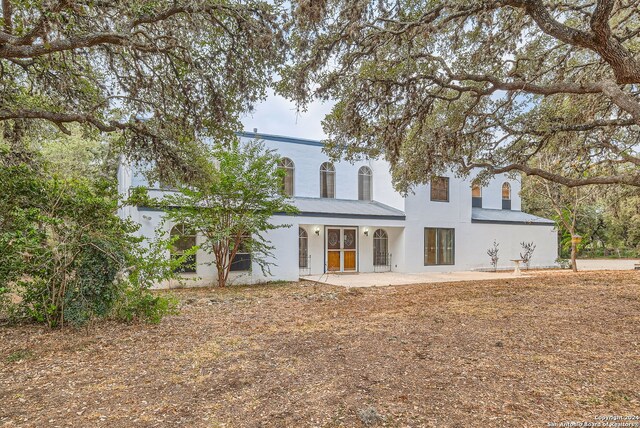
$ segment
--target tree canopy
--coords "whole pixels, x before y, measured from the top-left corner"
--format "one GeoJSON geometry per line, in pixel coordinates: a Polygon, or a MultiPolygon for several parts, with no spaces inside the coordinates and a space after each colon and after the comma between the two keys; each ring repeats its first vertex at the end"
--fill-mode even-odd
{"type": "Polygon", "coordinates": [[[173,165],[183,175],[192,173],[193,165],[188,161],[198,149],[197,138],[212,137],[222,141],[239,128],[239,114],[250,109],[255,102],[263,97],[272,75],[283,59],[280,7],[272,2],[257,0],[206,0],[112,1],[76,0],[42,1],[3,0],[0,24],[0,119],[6,137],[13,138],[37,125],[51,124],[70,134],[68,124],[76,123],[105,132],[118,132],[127,155],[134,160],[152,160],[159,166],[173,165]]]}
{"type": "Polygon", "coordinates": [[[241,249],[251,255],[251,263],[259,266],[265,276],[270,274],[273,247],[264,235],[267,231],[290,226],[286,224],[272,224],[272,215],[279,213],[297,213],[296,209],[282,191],[284,173],[279,167],[280,157],[272,150],[266,149],[260,141],[241,142],[236,140],[228,143],[213,143],[209,154],[208,177],[194,181],[188,186],[178,187],[179,192],[167,193],[157,200],[149,199],[144,189],[138,188],[130,199],[130,203],[145,204],[163,209],[168,220],[175,224],[186,224],[202,237],[201,248],[214,255],[213,263],[215,267],[219,286],[224,287],[228,280],[232,265],[241,249]]]}
{"type": "Polygon", "coordinates": [[[293,63],[285,73],[279,89],[304,105],[315,97],[338,101],[323,123],[333,156],[385,156],[391,163],[395,187],[405,191],[452,166],[462,175],[478,167],[487,174],[520,171],[572,187],[591,184],[626,184],[640,187],[640,86],[640,10],[634,0],[570,0],[562,1],[524,0],[298,0],[293,2],[292,44],[294,48],[293,63]],[[539,153],[557,154],[572,171],[567,175],[536,167],[533,161],[539,153]]]}

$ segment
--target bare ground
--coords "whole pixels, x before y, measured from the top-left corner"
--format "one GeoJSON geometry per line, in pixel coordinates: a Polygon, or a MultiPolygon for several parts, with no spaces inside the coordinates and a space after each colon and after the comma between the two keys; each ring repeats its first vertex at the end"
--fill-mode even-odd
{"type": "Polygon", "coordinates": [[[577,421],[595,422],[600,415],[640,415],[640,274],[636,272],[541,273],[529,278],[356,289],[298,284],[245,287],[226,290],[186,290],[176,292],[184,304],[180,315],[167,318],[158,326],[109,323],[80,330],[50,331],[38,326],[0,327],[0,426],[13,427],[238,427],[479,426],[547,426],[548,422],[577,421]]]}

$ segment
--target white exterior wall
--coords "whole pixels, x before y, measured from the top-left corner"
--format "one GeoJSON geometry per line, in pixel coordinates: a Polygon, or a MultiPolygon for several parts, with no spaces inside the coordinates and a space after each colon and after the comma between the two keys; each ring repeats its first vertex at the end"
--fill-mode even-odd
{"type": "MultiPolygon", "coordinates": [[[[295,166],[294,185],[295,196],[316,198],[320,197],[320,167],[322,163],[330,161],[329,157],[322,152],[322,147],[317,145],[281,142],[264,139],[263,143],[267,148],[276,150],[281,157],[286,157],[292,160],[295,166]]],[[[370,161],[361,161],[352,164],[348,162],[334,162],[336,173],[336,190],[335,195],[336,199],[343,199],[358,200],[358,169],[363,166],[368,166],[373,170],[370,161]]],[[[251,141],[247,138],[242,138],[242,141],[251,141]]]]}
{"type": "MultiPolygon", "coordinates": [[[[499,244],[499,267],[512,266],[511,259],[519,258],[520,242],[533,242],[537,245],[531,266],[552,266],[557,256],[557,235],[554,227],[537,225],[472,223],[471,177],[462,180],[449,173],[449,202],[430,201],[430,185],[418,186],[405,198],[393,189],[388,162],[381,160],[354,162],[335,162],[336,174],[336,198],[355,200],[358,196],[358,169],[365,164],[373,170],[373,200],[405,212],[406,220],[392,220],[357,217],[353,218],[296,216],[274,216],[272,220],[274,224],[287,224],[291,226],[271,231],[265,236],[275,246],[271,276],[264,276],[255,262],[251,272],[232,273],[231,283],[252,283],[273,280],[297,280],[300,273],[298,265],[298,228],[302,227],[307,231],[310,260],[309,274],[322,274],[326,264],[325,228],[329,226],[358,227],[358,272],[373,272],[373,234],[377,228],[383,228],[388,234],[388,250],[391,256],[391,270],[400,272],[449,271],[490,267],[489,258],[486,252],[495,239],[499,244]],[[455,265],[424,266],[424,231],[425,227],[455,228],[455,265]]],[[[322,146],[310,141],[285,141],[266,137],[263,141],[266,147],[277,151],[280,156],[290,158],[295,164],[294,188],[295,196],[318,198],[320,193],[320,165],[329,159],[322,151],[322,146]]],[[[505,180],[511,184],[511,206],[513,211],[521,210],[520,181],[501,175],[493,178],[482,190],[483,208],[502,209],[501,189],[505,180]]],[[[130,217],[141,225],[138,235],[153,238],[159,226],[167,234],[174,224],[162,224],[162,212],[147,210],[141,211],[135,207],[125,207],[119,212],[122,217],[130,217]]],[[[130,187],[137,186],[157,187],[154,183],[150,186],[141,173],[121,162],[118,177],[120,195],[127,196],[130,187]]],[[[200,249],[197,255],[197,273],[191,276],[199,279],[191,285],[210,285],[216,281],[215,267],[209,264],[213,256],[200,249]]]]}
{"type": "Polygon", "coordinates": [[[520,253],[523,252],[520,242],[532,242],[536,245],[531,262],[531,267],[544,267],[553,266],[557,257],[557,231],[554,226],[534,225],[475,224],[472,225],[468,243],[464,237],[460,240],[456,234],[456,245],[461,244],[463,248],[458,247],[457,257],[461,257],[463,268],[485,268],[490,266],[487,250],[493,246],[494,239],[499,245],[499,258],[498,267],[513,268],[514,264],[511,260],[520,258],[520,253]]]}

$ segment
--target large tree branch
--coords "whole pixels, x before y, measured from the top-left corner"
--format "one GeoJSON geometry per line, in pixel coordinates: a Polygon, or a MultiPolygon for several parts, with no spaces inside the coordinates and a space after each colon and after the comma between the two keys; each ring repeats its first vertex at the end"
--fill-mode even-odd
{"type": "MultiPolygon", "coordinates": [[[[114,121],[105,122],[91,115],[79,113],[68,113],[54,112],[42,110],[36,110],[22,109],[10,110],[0,109],[0,121],[15,119],[40,119],[49,121],[59,126],[68,123],[79,123],[90,124],[94,126],[102,132],[112,132],[117,130],[121,130],[134,127],[134,123],[125,123],[114,121]]],[[[64,127],[60,128],[64,131],[64,127]]]]}
{"type": "MultiPolygon", "coordinates": [[[[529,83],[523,80],[504,81],[494,76],[461,73],[450,75],[453,80],[491,83],[492,87],[485,90],[474,88],[453,87],[451,88],[459,91],[466,90],[474,91],[483,95],[489,95],[497,90],[512,91],[520,91],[538,95],[543,95],[547,96],[559,94],[589,94],[602,93],[611,99],[617,106],[631,115],[635,123],[640,125],[640,103],[633,97],[621,89],[615,82],[608,80],[603,80],[599,82],[579,84],[566,82],[561,82],[544,85],[538,85],[529,83]]],[[[438,79],[432,79],[438,83],[438,79]]]]}
{"type": "Polygon", "coordinates": [[[604,41],[608,40],[611,36],[611,29],[609,25],[609,20],[615,1],[613,0],[599,0],[591,18],[590,26],[597,40],[604,41]]]}
{"type": "Polygon", "coordinates": [[[108,33],[98,33],[82,36],[78,36],[65,39],[52,41],[46,44],[41,43],[30,45],[23,45],[9,43],[0,46],[0,57],[5,58],[32,58],[57,52],[87,48],[103,44],[122,45],[126,45],[131,43],[129,34],[108,33]]]}
{"type": "Polygon", "coordinates": [[[624,47],[620,41],[611,36],[611,32],[608,22],[613,6],[614,0],[598,0],[591,22],[592,33],[570,27],[556,20],[549,12],[541,0],[506,0],[505,5],[522,8],[536,23],[543,32],[570,45],[575,45],[592,50],[597,53],[611,66],[618,84],[625,84],[640,83],[640,64],[631,52],[624,47]]]}
{"type": "Polygon", "coordinates": [[[523,164],[511,164],[504,166],[496,166],[487,162],[478,162],[466,166],[465,169],[470,170],[474,168],[483,168],[489,171],[493,174],[499,174],[516,171],[522,172],[528,175],[537,176],[552,182],[558,183],[570,187],[576,187],[588,185],[621,184],[625,184],[635,186],[640,186],[640,173],[635,175],[615,175],[579,178],[571,178],[542,169],[533,167],[523,164]]]}

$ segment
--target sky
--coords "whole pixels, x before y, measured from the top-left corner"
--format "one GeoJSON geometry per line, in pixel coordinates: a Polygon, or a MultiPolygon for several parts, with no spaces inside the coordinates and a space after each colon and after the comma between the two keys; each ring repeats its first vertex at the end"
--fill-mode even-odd
{"type": "Polygon", "coordinates": [[[318,140],[324,139],[326,136],[322,129],[321,122],[330,111],[332,103],[321,103],[317,101],[310,104],[306,112],[297,113],[295,104],[278,95],[270,91],[267,99],[263,102],[257,105],[253,113],[245,116],[242,120],[244,126],[244,130],[251,132],[256,127],[259,133],[281,135],[302,138],[318,140]]]}

